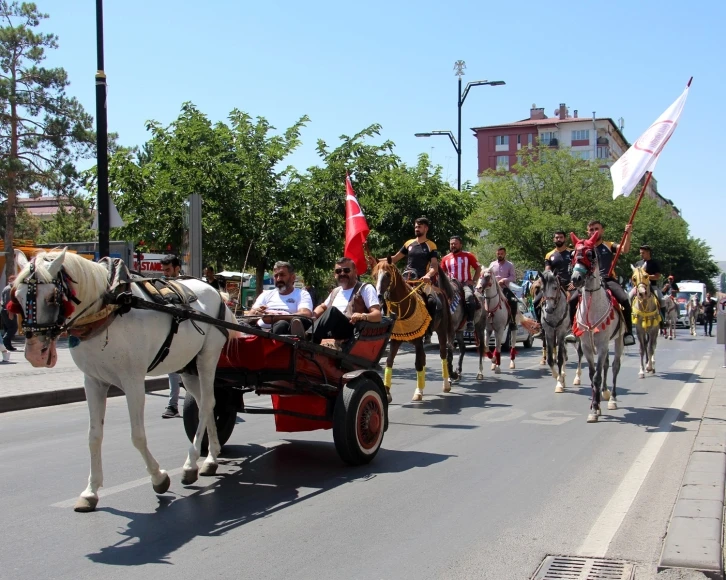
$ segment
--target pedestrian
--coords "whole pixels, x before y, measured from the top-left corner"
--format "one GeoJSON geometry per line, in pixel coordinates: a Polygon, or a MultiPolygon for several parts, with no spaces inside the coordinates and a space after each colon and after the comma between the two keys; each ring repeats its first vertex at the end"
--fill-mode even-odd
{"type": "Polygon", "coordinates": [[[205,269],[204,273],[205,281],[209,284],[214,288],[218,290],[221,289],[220,285],[219,280],[215,278],[215,273],[214,268],[209,264],[205,269]]]}
{"type": "MultiPolygon", "coordinates": [[[[181,416],[178,410],[178,402],[180,393],[180,389],[182,384],[181,377],[178,373],[169,373],[168,378],[169,378],[170,390],[167,407],[162,414],[162,418],[173,418],[181,416]]],[[[161,259],[163,278],[175,278],[179,276],[181,271],[181,264],[179,259],[175,254],[170,254],[161,259]]]]}
{"type": "Polygon", "coordinates": [[[18,349],[12,345],[12,341],[16,334],[18,329],[18,320],[16,314],[10,312],[7,308],[10,302],[11,291],[12,285],[15,280],[15,275],[11,275],[8,279],[8,284],[4,287],[0,296],[0,303],[2,306],[0,313],[0,317],[2,321],[2,342],[6,351],[15,351],[18,349]]]}
{"type": "Polygon", "coordinates": [[[703,312],[704,335],[711,337],[714,318],[715,317],[716,301],[712,298],[710,293],[707,293],[704,301],[701,305],[703,312]]]}

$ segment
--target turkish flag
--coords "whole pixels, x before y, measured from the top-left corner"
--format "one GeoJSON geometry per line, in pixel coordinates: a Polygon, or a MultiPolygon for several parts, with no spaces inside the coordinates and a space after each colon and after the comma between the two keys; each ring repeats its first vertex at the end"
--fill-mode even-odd
{"type": "Polygon", "coordinates": [[[364,273],[367,269],[367,265],[364,252],[364,244],[370,231],[367,222],[353,190],[349,176],[346,174],[346,233],[344,255],[353,260],[359,273],[364,273]]]}

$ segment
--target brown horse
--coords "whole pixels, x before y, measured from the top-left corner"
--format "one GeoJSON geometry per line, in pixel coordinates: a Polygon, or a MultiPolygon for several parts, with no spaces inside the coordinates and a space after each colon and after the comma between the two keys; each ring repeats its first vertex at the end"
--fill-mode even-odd
{"type": "Polygon", "coordinates": [[[392,400],[391,391],[393,362],[402,342],[411,342],[415,347],[415,364],[417,379],[417,384],[412,401],[422,401],[425,384],[425,369],[426,357],[424,349],[424,336],[430,324],[432,331],[437,332],[443,377],[443,392],[448,392],[452,389],[448,371],[447,350],[451,324],[448,295],[434,286],[425,286],[423,281],[406,281],[389,257],[376,263],[372,273],[375,280],[378,294],[387,311],[396,317],[390,343],[390,348],[384,372],[384,384],[387,390],[388,402],[392,400]],[[433,321],[426,307],[426,303],[421,296],[421,290],[435,293],[442,306],[436,311],[433,321]]]}

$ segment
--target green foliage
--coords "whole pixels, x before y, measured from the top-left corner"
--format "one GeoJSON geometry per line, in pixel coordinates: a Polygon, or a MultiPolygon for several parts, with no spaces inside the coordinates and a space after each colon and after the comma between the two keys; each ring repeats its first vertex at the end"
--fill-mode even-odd
{"type": "MultiPolygon", "coordinates": [[[[500,245],[508,247],[508,257],[521,267],[542,268],[545,253],[553,248],[553,232],[558,229],[585,237],[587,221],[598,218],[605,227],[604,239],[619,243],[638,196],[639,188],[632,196],[612,199],[612,185],[608,174],[600,170],[596,163],[573,158],[567,149],[558,150],[542,147],[522,152],[523,165],[518,165],[515,172],[489,172],[474,189],[477,199],[477,208],[471,222],[475,229],[486,232],[480,245],[488,244],[490,248],[500,245]]],[[[678,279],[710,280],[718,271],[708,248],[704,243],[689,236],[688,225],[667,206],[660,207],[655,200],[644,196],[634,221],[630,252],[621,256],[615,273],[624,277],[630,277],[630,264],[639,261],[638,246],[647,243],[654,249],[654,256],[660,263],[664,275],[673,274],[678,279]]]]}
{"type": "Polygon", "coordinates": [[[9,273],[13,267],[12,240],[15,235],[17,195],[22,192],[38,195],[52,187],[57,175],[64,173],[77,157],[90,156],[93,150],[94,136],[91,129],[92,121],[77,100],[68,96],[65,91],[69,83],[65,69],[43,67],[47,49],[57,49],[57,37],[52,34],[41,33],[34,31],[47,16],[37,10],[36,4],[0,1],[0,119],[0,190],[6,199],[5,224],[5,246],[8,250],[6,269],[9,273]]]}

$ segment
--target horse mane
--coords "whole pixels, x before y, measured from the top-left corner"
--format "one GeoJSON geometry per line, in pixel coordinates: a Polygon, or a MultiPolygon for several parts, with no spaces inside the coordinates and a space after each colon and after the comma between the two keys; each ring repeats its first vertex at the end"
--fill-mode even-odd
{"type": "Polygon", "coordinates": [[[447,274],[445,270],[443,270],[438,264],[438,274],[439,288],[443,290],[449,300],[450,300],[454,297],[455,293],[452,283],[447,274]]]}
{"type": "MultiPolygon", "coordinates": [[[[106,268],[99,264],[91,261],[76,254],[66,252],[63,261],[63,268],[71,279],[77,298],[81,303],[89,304],[97,300],[105,291],[108,285],[107,278],[108,274],[106,268]]],[[[47,266],[66,250],[53,250],[48,252],[44,251],[38,252],[35,256],[32,263],[35,267],[36,278],[40,281],[46,283],[52,282],[52,277],[47,266]]],[[[16,288],[27,279],[30,274],[31,265],[29,262],[17,276],[14,286],[16,288]]]]}

